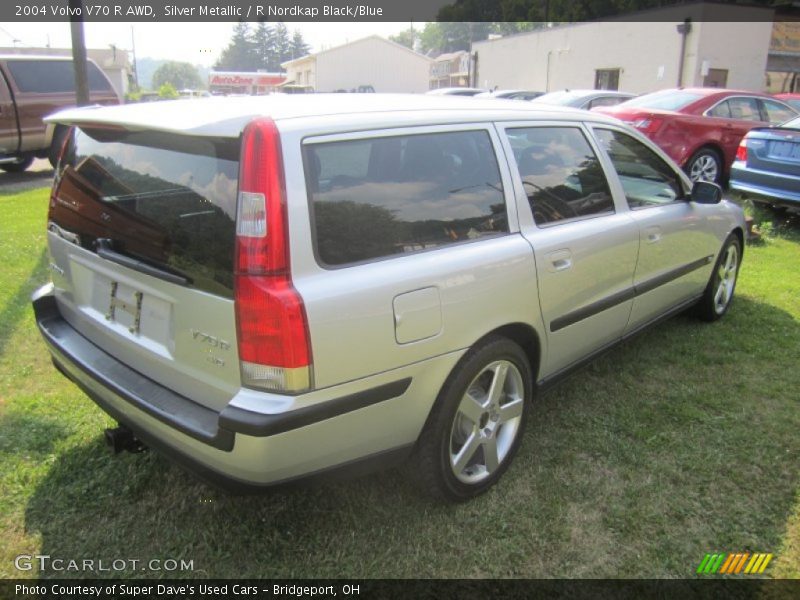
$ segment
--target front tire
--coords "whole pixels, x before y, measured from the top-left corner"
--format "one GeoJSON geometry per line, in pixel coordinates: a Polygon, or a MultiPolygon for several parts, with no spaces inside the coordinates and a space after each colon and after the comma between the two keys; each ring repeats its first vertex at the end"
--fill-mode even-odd
{"type": "Polygon", "coordinates": [[[464,501],[479,495],[496,483],[509,466],[520,444],[532,396],[533,378],[527,356],[517,344],[505,338],[493,337],[475,347],[461,360],[446,382],[422,433],[416,451],[416,467],[422,483],[431,494],[440,499],[453,502],[464,501]]]}
{"type": "Polygon", "coordinates": [[[698,316],[704,320],[711,322],[717,320],[726,314],[733,299],[742,253],[740,240],[736,234],[731,234],[723,245],[706,289],[697,307],[698,316]]]}
{"type": "Polygon", "coordinates": [[[16,160],[12,162],[0,163],[0,169],[6,172],[13,173],[22,173],[30,167],[34,159],[32,156],[27,156],[14,159],[16,160]]]}

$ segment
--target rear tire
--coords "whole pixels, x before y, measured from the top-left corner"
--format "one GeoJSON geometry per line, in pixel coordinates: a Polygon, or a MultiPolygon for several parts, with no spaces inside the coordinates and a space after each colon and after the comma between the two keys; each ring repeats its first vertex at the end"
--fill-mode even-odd
{"type": "Polygon", "coordinates": [[[741,242],[736,234],[731,234],[726,240],[721,250],[705,292],[697,306],[696,312],[699,317],[709,322],[717,320],[726,314],[733,299],[738,272],[741,261],[741,242]]]}
{"type": "Polygon", "coordinates": [[[13,173],[21,173],[28,169],[31,165],[34,159],[31,155],[30,156],[17,158],[14,162],[0,163],[0,169],[6,172],[13,173]]]}
{"type": "Polygon", "coordinates": [[[722,159],[718,152],[711,148],[702,148],[695,152],[686,164],[685,170],[692,182],[701,181],[709,181],[715,183],[720,184],[722,180],[722,169],[723,171],[722,159]]]}
{"type": "Polygon", "coordinates": [[[527,356],[517,344],[505,338],[491,337],[471,350],[453,370],[441,391],[418,442],[415,460],[418,477],[429,493],[441,500],[456,502],[468,500],[486,491],[499,480],[512,461],[521,441],[532,395],[533,379],[527,356]]]}

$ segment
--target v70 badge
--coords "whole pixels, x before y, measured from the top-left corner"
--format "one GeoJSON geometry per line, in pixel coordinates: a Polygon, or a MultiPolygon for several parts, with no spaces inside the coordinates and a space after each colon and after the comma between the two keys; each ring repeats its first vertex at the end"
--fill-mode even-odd
{"type": "Polygon", "coordinates": [[[130,333],[135,334],[139,334],[141,315],[141,309],[143,297],[142,293],[138,291],[134,293],[134,304],[126,302],[117,297],[118,286],[118,282],[112,282],[110,295],[109,310],[105,316],[108,321],[115,321],[116,310],[119,309],[133,316],[134,322],[129,328],[130,333]]]}

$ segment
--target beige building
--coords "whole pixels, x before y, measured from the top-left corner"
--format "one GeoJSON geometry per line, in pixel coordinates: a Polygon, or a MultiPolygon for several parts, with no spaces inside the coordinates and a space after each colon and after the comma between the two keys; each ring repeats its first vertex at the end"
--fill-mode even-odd
{"type": "Polygon", "coordinates": [[[569,88],[617,89],[637,94],[677,86],[709,86],[761,90],[765,88],[765,73],[772,32],[772,9],[699,3],[655,10],[640,14],[639,22],[608,21],[571,24],[475,43],[473,47],[473,59],[477,62],[475,86],[551,91],[569,88]],[[714,21],[714,15],[726,21],[714,21]]]}
{"type": "Polygon", "coordinates": [[[428,90],[431,59],[396,43],[375,35],[286,62],[281,65],[286,72],[286,85],[309,86],[318,92],[327,92],[364,89],[370,86],[377,92],[423,92],[428,90]]]}

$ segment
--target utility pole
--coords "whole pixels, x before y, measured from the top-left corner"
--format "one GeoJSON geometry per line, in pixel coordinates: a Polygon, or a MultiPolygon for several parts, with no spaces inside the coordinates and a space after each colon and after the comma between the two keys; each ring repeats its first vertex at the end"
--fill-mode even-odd
{"type": "Polygon", "coordinates": [[[131,43],[133,59],[133,74],[135,90],[138,91],[139,89],[138,72],[136,58],[135,41],[134,32],[134,28],[135,27],[131,26],[131,43]]]}
{"type": "Polygon", "coordinates": [[[68,4],[72,14],[70,22],[72,43],[72,50],[75,78],[76,100],[77,106],[85,106],[89,104],[89,91],[87,69],[87,54],[85,44],[83,25],[83,0],[69,0],[68,4]]]}

